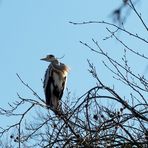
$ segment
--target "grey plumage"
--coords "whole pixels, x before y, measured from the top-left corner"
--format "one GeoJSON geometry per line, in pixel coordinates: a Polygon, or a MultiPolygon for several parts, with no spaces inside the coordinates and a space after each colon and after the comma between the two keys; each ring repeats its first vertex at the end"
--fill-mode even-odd
{"type": "Polygon", "coordinates": [[[52,55],[48,55],[46,58],[40,59],[46,61],[51,62],[51,63],[46,71],[44,81],[43,87],[44,89],[46,99],[46,103],[47,107],[52,107],[50,108],[54,109],[58,110],[60,106],[60,101],[62,97],[65,86],[66,80],[67,80],[68,68],[65,64],[61,63],[52,55]]]}

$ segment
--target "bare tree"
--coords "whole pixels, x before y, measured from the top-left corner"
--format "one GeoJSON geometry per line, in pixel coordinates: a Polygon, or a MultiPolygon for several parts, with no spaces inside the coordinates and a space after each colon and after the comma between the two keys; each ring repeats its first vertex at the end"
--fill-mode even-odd
{"type": "MultiPolygon", "coordinates": [[[[135,49],[130,47],[121,39],[117,36],[119,31],[125,33],[128,38],[133,38],[141,44],[148,44],[148,40],[143,37],[124,28],[124,25],[116,25],[116,24],[103,21],[88,21],[84,22],[69,22],[74,25],[96,24],[107,25],[107,30],[109,34],[104,40],[106,40],[114,38],[123,48],[123,56],[121,57],[122,61],[119,61],[115,59],[102,47],[94,37],[90,43],[80,41],[81,44],[91,51],[103,58],[104,69],[106,67],[113,76],[114,80],[120,82],[124,87],[129,89],[130,93],[123,96],[116,90],[116,81],[113,86],[110,86],[102,81],[94,64],[89,59],[88,62],[89,72],[96,82],[95,86],[91,88],[84,94],[78,98],[75,98],[76,102],[72,102],[72,97],[71,92],[67,89],[66,93],[67,93],[66,97],[62,104],[63,112],[57,112],[56,116],[51,110],[47,110],[45,103],[31,87],[31,86],[24,82],[18,74],[17,75],[23,85],[28,88],[30,92],[32,92],[34,98],[26,98],[18,94],[18,99],[13,103],[9,104],[9,109],[0,108],[0,116],[16,118],[16,123],[4,127],[0,127],[0,136],[1,138],[0,143],[2,147],[69,147],[105,147],[110,148],[114,147],[125,148],[135,147],[140,148],[144,148],[148,147],[148,103],[147,99],[148,87],[148,81],[144,74],[137,74],[128,61],[128,54],[131,54],[139,59],[148,60],[148,56],[141,52],[136,51],[135,49]],[[23,111],[20,113],[18,108],[23,108],[23,111]],[[36,115],[29,115],[36,112],[36,115]],[[111,31],[113,27],[115,31],[111,31]]],[[[128,8],[136,14],[145,30],[147,32],[147,25],[131,0],[124,1],[124,2],[128,8]]]]}

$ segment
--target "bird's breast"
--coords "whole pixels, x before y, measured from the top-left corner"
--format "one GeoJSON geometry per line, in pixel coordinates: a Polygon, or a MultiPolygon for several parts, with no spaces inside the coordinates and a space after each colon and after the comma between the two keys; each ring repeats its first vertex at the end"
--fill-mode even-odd
{"type": "Polygon", "coordinates": [[[65,78],[64,74],[62,74],[54,72],[53,74],[54,84],[56,86],[60,89],[63,87],[63,85],[62,87],[64,80],[65,82],[65,78]]]}

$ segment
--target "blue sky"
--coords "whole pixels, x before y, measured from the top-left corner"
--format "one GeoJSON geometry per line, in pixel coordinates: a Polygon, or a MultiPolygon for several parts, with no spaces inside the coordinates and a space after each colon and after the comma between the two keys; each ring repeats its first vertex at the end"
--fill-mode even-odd
{"type": "MultiPolygon", "coordinates": [[[[0,65],[1,69],[0,84],[1,91],[0,96],[1,101],[0,106],[5,107],[9,101],[10,102],[18,99],[16,93],[18,92],[24,96],[29,97],[30,93],[21,83],[16,76],[16,73],[20,74],[21,78],[26,82],[38,93],[41,98],[44,98],[41,80],[48,65],[48,63],[39,60],[47,54],[53,54],[58,57],[65,56],[61,61],[69,66],[71,70],[69,76],[67,85],[73,95],[78,96],[82,94],[91,87],[94,86],[95,82],[91,77],[87,71],[88,67],[87,60],[88,59],[95,63],[101,78],[107,83],[112,86],[114,82],[108,74],[103,65],[100,65],[102,58],[89,51],[86,47],[82,46],[79,42],[81,40],[92,44],[90,39],[94,38],[98,40],[102,46],[108,50],[112,49],[111,54],[115,57],[117,57],[124,52],[120,51],[121,47],[115,40],[103,41],[102,39],[108,35],[109,35],[105,28],[107,26],[94,24],[94,25],[75,26],[69,23],[69,21],[79,22],[81,21],[98,20],[102,21],[103,20],[111,22],[110,14],[114,8],[117,8],[120,4],[120,0],[99,0],[88,1],[86,0],[77,0],[73,1],[65,0],[60,1],[58,0],[1,0],[0,7],[0,52],[1,50],[0,59],[0,65]]],[[[135,14],[131,14],[128,19],[126,25],[128,29],[134,32],[140,32],[141,35],[146,37],[146,32],[140,23],[138,23],[138,19],[135,14]]],[[[136,59],[133,55],[129,55],[129,59],[137,72],[142,73],[145,69],[146,61],[139,61],[139,63],[133,64],[136,59]]],[[[123,38],[130,46],[140,48],[146,50],[146,45],[140,44],[134,40],[130,40],[122,33],[118,35],[123,38]]],[[[147,23],[148,21],[147,11],[148,1],[145,0],[137,6],[141,13],[145,13],[142,15],[147,23]]]]}

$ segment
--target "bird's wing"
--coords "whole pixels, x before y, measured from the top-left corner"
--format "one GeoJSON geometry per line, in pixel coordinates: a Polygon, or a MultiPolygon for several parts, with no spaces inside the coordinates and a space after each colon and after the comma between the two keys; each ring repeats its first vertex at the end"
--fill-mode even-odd
{"type": "Polygon", "coordinates": [[[45,73],[43,85],[44,90],[47,86],[49,79],[51,76],[52,75],[51,72],[52,67],[51,64],[50,64],[47,69],[45,73]]]}
{"type": "Polygon", "coordinates": [[[48,68],[46,71],[44,81],[43,87],[44,89],[46,100],[46,105],[51,106],[53,106],[53,100],[52,102],[53,98],[52,100],[53,96],[54,84],[53,86],[54,81],[52,77],[52,68],[50,64],[48,68]]]}

